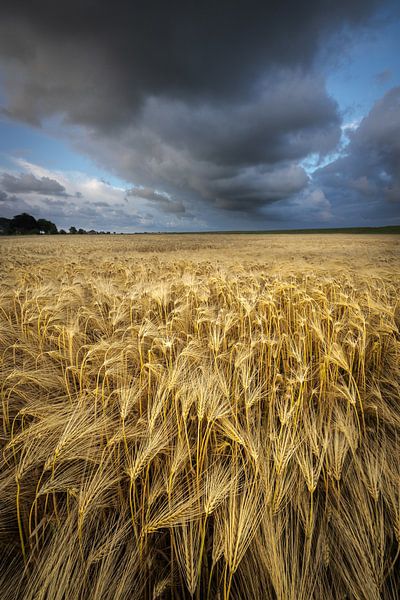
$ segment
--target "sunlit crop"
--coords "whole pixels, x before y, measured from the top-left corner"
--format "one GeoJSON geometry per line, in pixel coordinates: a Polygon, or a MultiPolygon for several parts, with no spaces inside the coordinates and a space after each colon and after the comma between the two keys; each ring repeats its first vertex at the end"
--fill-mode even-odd
{"type": "Polygon", "coordinates": [[[106,242],[49,239],[2,242],[4,267],[0,303],[0,391],[1,409],[0,550],[2,554],[0,597],[36,600],[193,598],[307,600],[397,598],[399,586],[400,500],[400,279],[395,275],[331,266],[303,269],[295,261],[281,267],[267,263],[268,239],[261,257],[257,238],[252,257],[250,241],[241,260],[239,237],[227,242],[228,251],[217,240],[168,238],[121,238],[106,242]]]}

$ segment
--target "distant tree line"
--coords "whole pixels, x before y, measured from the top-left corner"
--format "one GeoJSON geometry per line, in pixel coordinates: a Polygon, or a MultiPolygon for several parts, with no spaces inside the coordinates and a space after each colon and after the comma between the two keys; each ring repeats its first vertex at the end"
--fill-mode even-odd
{"type": "MultiPolygon", "coordinates": [[[[69,229],[69,233],[72,234],[86,234],[90,235],[97,234],[111,234],[110,230],[106,232],[105,231],[87,230],[81,228],[77,229],[73,226],[72,225],[69,229]]],[[[59,234],[60,233],[67,233],[63,230],[60,230],[59,234]]]]}
{"type": "MultiPolygon", "coordinates": [[[[17,235],[40,234],[54,235],[55,234],[67,234],[67,232],[63,229],[58,230],[56,225],[51,221],[44,219],[38,219],[27,213],[22,213],[15,216],[11,219],[0,217],[0,235],[17,235]]],[[[77,229],[74,225],[69,228],[69,234],[110,234],[110,230],[106,232],[93,230],[87,231],[81,228],[77,229]]]]}
{"type": "Polygon", "coordinates": [[[36,220],[33,216],[27,213],[23,213],[13,217],[12,219],[0,218],[0,233],[7,235],[28,234],[38,234],[42,233],[49,234],[58,234],[57,226],[51,221],[44,219],[40,219],[36,220]]]}

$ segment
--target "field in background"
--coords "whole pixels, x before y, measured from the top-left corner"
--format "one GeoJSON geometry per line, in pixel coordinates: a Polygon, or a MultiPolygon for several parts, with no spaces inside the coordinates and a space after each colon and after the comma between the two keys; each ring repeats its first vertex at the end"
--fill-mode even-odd
{"type": "Polygon", "coordinates": [[[240,599],[315,600],[398,598],[400,525],[400,237],[388,235],[208,235],[72,236],[0,238],[0,443],[1,447],[0,492],[0,595],[2,599],[53,600],[76,599],[240,599]]]}

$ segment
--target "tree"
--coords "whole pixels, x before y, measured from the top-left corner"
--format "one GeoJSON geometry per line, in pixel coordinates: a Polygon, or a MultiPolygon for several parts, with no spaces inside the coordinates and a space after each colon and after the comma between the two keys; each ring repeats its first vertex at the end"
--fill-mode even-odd
{"type": "Polygon", "coordinates": [[[66,231],[64,229],[60,229],[59,232],[59,234],[64,235],[66,234],[66,231]]]}
{"type": "Polygon", "coordinates": [[[38,230],[38,223],[35,218],[27,213],[21,213],[21,214],[14,216],[10,223],[10,231],[18,233],[27,233],[34,232],[38,230]]]}
{"type": "Polygon", "coordinates": [[[0,235],[5,235],[9,233],[10,233],[10,227],[11,219],[8,219],[4,217],[0,217],[0,235]]]}
{"type": "Polygon", "coordinates": [[[44,233],[49,234],[54,234],[58,233],[58,231],[56,225],[50,221],[49,221],[45,219],[39,219],[37,222],[37,226],[40,231],[44,231],[44,233]]]}
{"type": "Polygon", "coordinates": [[[86,230],[85,230],[81,228],[79,228],[78,233],[81,234],[86,234],[86,230]]]}
{"type": "Polygon", "coordinates": [[[77,229],[73,226],[72,225],[69,229],[70,234],[77,234],[77,229]]]}

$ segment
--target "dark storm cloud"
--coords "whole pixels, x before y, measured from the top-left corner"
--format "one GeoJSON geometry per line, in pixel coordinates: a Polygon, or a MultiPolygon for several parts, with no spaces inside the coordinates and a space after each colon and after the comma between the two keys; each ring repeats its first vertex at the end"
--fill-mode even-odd
{"type": "Polygon", "coordinates": [[[350,140],[345,155],[316,172],[314,177],[315,181],[325,189],[326,193],[343,211],[362,211],[370,220],[400,218],[400,87],[395,87],[386,93],[383,98],[376,103],[368,115],[363,119],[358,128],[348,133],[350,140]]]}
{"type": "Polygon", "coordinates": [[[236,167],[244,167],[256,164],[275,163],[285,160],[302,158],[310,152],[326,152],[335,148],[340,136],[340,123],[336,103],[327,96],[323,81],[319,78],[296,71],[282,71],[266,77],[255,96],[239,102],[213,105],[205,104],[195,107],[188,103],[150,98],[143,108],[141,115],[141,124],[179,150],[185,150],[198,159],[210,161],[217,165],[236,167]]]}
{"type": "Polygon", "coordinates": [[[211,192],[216,199],[217,206],[228,210],[238,210],[246,212],[256,211],[263,206],[291,196],[301,191],[307,186],[308,178],[304,170],[299,166],[292,164],[286,167],[280,167],[266,171],[255,168],[243,170],[234,177],[216,180],[211,186],[211,192]]]}
{"type": "Polygon", "coordinates": [[[111,205],[107,202],[101,201],[97,201],[93,203],[94,205],[95,206],[101,208],[109,208],[110,206],[111,205]]]}
{"type": "Polygon", "coordinates": [[[56,115],[61,118],[74,144],[102,165],[134,185],[151,191],[143,198],[155,209],[170,216],[189,215],[187,198],[196,212],[229,211],[254,215],[274,203],[288,201],[297,194],[304,194],[309,182],[300,162],[309,155],[326,156],[338,146],[341,133],[338,105],[328,96],[323,79],[315,73],[315,59],[320,48],[332,39],[366,23],[380,3],[376,0],[322,0],[275,2],[228,1],[210,2],[96,2],[92,0],[25,2],[3,2],[0,26],[0,50],[6,101],[3,113],[13,118],[39,124],[56,115]]]}
{"type": "Polygon", "coordinates": [[[132,107],[138,107],[146,96],[166,96],[183,99],[227,98],[251,89],[267,67],[305,67],[311,64],[320,41],[330,32],[349,24],[361,23],[377,4],[376,0],[342,0],[330,1],[310,0],[306,3],[290,0],[286,2],[258,2],[221,0],[217,2],[159,2],[144,3],[126,2],[63,1],[19,2],[6,0],[2,5],[2,25],[1,46],[2,54],[11,58],[14,66],[25,69],[26,79],[13,86],[15,104],[10,110],[33,121],[51,111],[64,111],[73,122],[88,123],[108,129],[131,118],[132,107]]]}
{"type": "Polygon", "coordinates": [[[11,205],[15,204],[13,203],[18,203],[19,199],[14,195],[10,195],[5,192],[5,191],[0,189],[0,203],[11,205]]]}
{"type": "Polygon", "coordinates": [[[37,178],[31,173],[21,173],[15,176],[9,173],[3,173],[0,179],[0,186],[8,192],[15,193],[35,193],[45,195],[68,196],[65,187],[55,180],[48,177],[37,178]]]}
{"type": "Polygon", "coordinates": [[[126,197],[130,196],[142,198],[155,205],[160,210],[165,213],[176,214],[185,213],[185,205],[180,201],[171,199],[168,195],[149,188],[141,187],[137,187],[126,190],[126,197]]]}
{"type": "MultiPolygon", "coordinates": [[[[305,171],[298,163],[311,152],[322,156],[334,150],[341,137],[340,121],[336,104],[327,96],[323,82],[320,77],[287,71],[268,76],[254,98],[222,104],[209,103],[194,107],[191,103],[152,97],[147,99],[136,122],[127,126],[122,134],[112,135],[97,131],[88,132],[79,143],[79,148],[92,155],[128,181],[134,178],[143,186],[164,191],[172,197],[187,198],[192,191],[200,198],[222,209],[239,210],[252,213],[264,205],[280,200],[303,189],[307,182],[305,171]]],[[[182,211],[184,205],[172,205],[158,196],[160,210],[174,212],[182,211]]]]}

